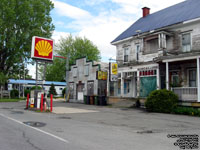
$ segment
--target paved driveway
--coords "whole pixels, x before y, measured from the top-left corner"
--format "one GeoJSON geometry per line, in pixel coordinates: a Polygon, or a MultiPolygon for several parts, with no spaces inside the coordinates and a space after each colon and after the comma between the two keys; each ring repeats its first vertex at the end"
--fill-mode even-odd
{"type": "Polygon", "coordinates": [[[54,103],[54,113],[35,113],[37,112],[23,110],[25,103],[0,103],[0,145],[0,149],[7,147],[7,149],[12,149],[15,143],[15,148],[20,150],[28,146],[30,150],[35,149],[39,149],[43,150],[48,149],[56,149],[90,150],[133,150],[131,149],[142,150],[146,149],[151,150],[176,150],[181,149],[177,145],[177,140],[181,138],[180,135],[193,135],[193,145],[200,134],[200,118],[196,117],[177,115],[154,113],[149,113],[143,110],[133,109],[125,109],[96,106],[71,103],[66,103],[58,101],[54,103]],[[28,121],[32,121],[45,123],[45,126],[41,127],[28,128],[28,126],[24,127],[23,123],[28,121]],[[15,140],[11,144],[4,142],[15,137],[16,136],[16,143],[15,140]],[[18,140],[21,136],[19,133],[22,133],[22,137],[24,136],[26,140],[18,140]]]}

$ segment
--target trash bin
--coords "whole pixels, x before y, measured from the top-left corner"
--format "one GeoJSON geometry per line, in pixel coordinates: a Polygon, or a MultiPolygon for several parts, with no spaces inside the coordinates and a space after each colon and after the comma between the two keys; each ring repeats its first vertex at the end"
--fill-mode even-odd
{"type": "Polygon", "coordinates": [[[98,100],[99,98],[99,104],[100,106],[104,106],[107,105],[106,96],[99,96],[98,100]]]}
{"type": "Polygon", "coordinates": [[[90,104],[93,105],[94,105],[94,96],[90,96],[90,104]]]}
{"type": "Polygon", "coordinates": [[[99,105],[98,98],[98,96],[94,96],[94,103],[95,105],[99,105]]]}
{"type": "Polygon", "coordinates": [[[87,97],[88,96],[84,95],[84,104],[87,104],[87,97]]]}
{"type": "Polygon", "coordinates": [[[88,104],[89,106],[90,102],[90,96],[87,96],[87,99],[86,104],[88,104]]]}
{"type": "Polygon", "coordinates": [[[103,106],[106,106],[107,104],[107,100],[106,96],[103,96],[103,106]]]}

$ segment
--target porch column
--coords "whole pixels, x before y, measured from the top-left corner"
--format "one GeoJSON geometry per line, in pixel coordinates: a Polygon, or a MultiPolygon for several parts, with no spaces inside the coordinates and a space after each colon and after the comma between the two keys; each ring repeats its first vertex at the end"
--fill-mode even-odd
{"type": "Polygon", "coordinates": [[[167,61],[166,64],[166,89],[169,90],[169,67],[168,69],[169,66],[167,61]]]}
{"type": "Polygon", "coordinates": [[[140,95],[140,73],[141,72],[137,71],[137,88],[136,86],[137,90],[137,97],[141,96],[140,95]]]}
{"type": "Polygon", "coordinates": [[[157,69],[156,70],[157,75],[156,73],[157,77],[156,78],[157,80],[157,90],[161,89],[160,88],[160,72],[159,65],[157,69]]]}
{"type": "MultiPolygon", "coordinates": [[[[109,71],[111,70],[108,70],[107,74],[108,72],[107,77],[107,95],[109,98],[110,94],[110,72],[109,71]]],[[[98,92],[97,91],[97,93],[98,93],[98,92]]]]}
{"type": "Polygon", "coordinates": [[[124,97],[124,85],[123,72],[121,72],[121,97],[124,97]]]}
{"type": "Polygon", "coordinates": [[[200,102],[200,60],[198,59],[200,59],[198,56],[197,61],[197,102],[200,102]]]}

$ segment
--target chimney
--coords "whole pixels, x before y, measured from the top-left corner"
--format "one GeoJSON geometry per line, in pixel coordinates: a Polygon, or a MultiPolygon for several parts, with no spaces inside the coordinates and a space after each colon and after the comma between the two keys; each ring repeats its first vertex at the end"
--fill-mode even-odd
{"type": "Polygon", "coordinates": [[[143,17],[147,17],[145,16],[149,15],[150,11],[150,8],[146,7],[144,7],[142,8],[143,12],[143,17]]]}

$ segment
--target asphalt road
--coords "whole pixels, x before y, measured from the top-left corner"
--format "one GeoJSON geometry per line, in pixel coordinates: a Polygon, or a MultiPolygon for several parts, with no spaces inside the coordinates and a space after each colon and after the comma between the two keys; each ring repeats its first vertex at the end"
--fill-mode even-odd
{"type": "Polygon", "coordinates": [[[54,103],[57,108],[68,108],[62,113],[57,114],[53,113],[39,113],[27,110],[24,110],[25,102],[19,102],[17,103],[0,103],[0,150],[147,150],[177,150],[181,149],[173,144],[180,138],[170,138],[166,135],[200,135],[200,118],[196,117],[176,115],[155,113],[149,113],[142,110],[113,108],[92,106],[88,105],[58,102],[54,103]],[[33,122],[40,122],[37,124],[33,124],[33,122]],[[32,127],[31,125],[36,125],[36,127],[32,127]]]}

